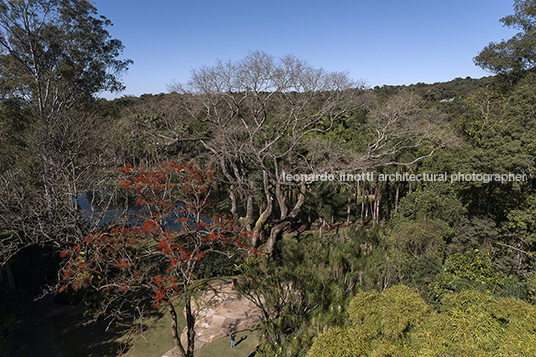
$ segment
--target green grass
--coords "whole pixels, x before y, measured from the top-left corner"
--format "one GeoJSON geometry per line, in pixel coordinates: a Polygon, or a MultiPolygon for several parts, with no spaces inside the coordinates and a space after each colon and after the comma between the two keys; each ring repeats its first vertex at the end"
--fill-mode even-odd
{"type": "MultiPolygon", "coordinates": [[[[52,318],[52,331],[56,344],[64,353],[66,357],[97,356],[101,357],[110,356],[117,356],[119,349],[127,345],[125,357],[160,357],[175,346],[171,333],[171,318],[167,308],[156,310],[149,310],[143,322],[146,329],[142,337],[139,333],[134,334],[127,343],[128,329],[115,326],[106,331],[107,322],[85,324],[86,320],[83,317],[84,306],[63,306],[57,305],[52,318]]],[[[254,327],[247,330],[237,332],[236,340],[237,344],[235,348],[231,349],[229,335],[205,345],[195,353],[195,357],[207,357],[211,356],[228,357],[248,357],[254,355],[254,351],[258,344],[260,328],[254,327]]],[[[184,304],[175,302],[175,308],[178,318],[178,331],[180,335],[186,323],[183,313],[184,304]]],[[[214,285],[231,283],[232,277],[210,279],[210,284],[214,285]]]]}
{"type": "Polygon", "coordinates": [[[57,345],[64,353],[66,357],[89,356],[116,356],[118,351],[121,347],[121,338],[124,332],[121,328],[112,327],[108,332],[106,331],[107,323],[103,322],[95,323],[86,325],[83,316],[84,306],[62,306],[57,308],[51,319],[51,327],[53,337],[57,345]]]}
{"type": "MultiPolygon", "coordinates": [[[[142,357],[161,356],[175,346],[171,332],[171,317],[167,309],[168,308],[160,309],[158,314],[154,314],[146,322],[147,329],[144,334],[145,339],[138,335],[134,345],[131,348],[124,356],[131,357],[142,357]]],[[[185,304],[177,304],[176,302],[175,307],[177,314],[178,333],[181,334],[183,329],[186,325],[186,321],[182,312],[185,304]]]]}
{"type": "Polygon", "coordinates": [[[230,356],[237,357],[249,357],[254,355],[254,351],[258,344],[260,334],[260,330],[258,327],[254,327],[243,331],[236,332],[236,340],[237,344],[235,348],[231,348],[229,336],[221,338],[203,346],[200,350],[195,353],[195,357],[214,357],[212,356],[226,357],[230,356]]]}
{"type": "MultiPolygon", "coordinates": [[[[124,354],[129,357],[140,357],[161,356],[170,349],[174,347],[174,343],[171,333],[171,318],[167,309],[153,310],[149,311],[143,322],[146,329],[142,337],[138,331],[129,338],[128,329],[113,325],[106,332],[107,321],[87,324],[83,316],[84,306],[62,306],[56,308],[56,312],[52,317],[52,334],[57,345],[64,353],[66,357],[90,356],[117,356],[119,350],[126,346],[128,353],[124,354]]],[[[178,329],[179,335],[186,324],[182,311],[184,304],[175,303],[175,307],[178,317],[178,329]]]]}

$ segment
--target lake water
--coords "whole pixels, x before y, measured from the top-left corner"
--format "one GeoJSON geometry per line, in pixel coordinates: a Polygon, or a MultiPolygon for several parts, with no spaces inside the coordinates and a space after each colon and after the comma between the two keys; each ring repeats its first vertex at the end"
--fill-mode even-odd
{"type": "MultiPolygon", "coordinates": [[[[141,207],[137,206],[126,208],[122,207],[118,207],[105,210],[100,210],[102,209],[92,207],[91,203],[86,193],[81,193],[78,199],[78,203],[82,211],[82,218],[93,227],[98,226],[102,227],[115,221],[119,222],[123,222],[128,214],[128,225],[141,225],[144,219],[143,217],[144,211],[141,207]]],[[[173,231],[180,231],[181,225],[178,221],[179,216],[174,214],[165,221],[165,227],[170,229],[173,231]]],[[[181,206],[183,205],[180,201],[177,205],[181,206]]]]}

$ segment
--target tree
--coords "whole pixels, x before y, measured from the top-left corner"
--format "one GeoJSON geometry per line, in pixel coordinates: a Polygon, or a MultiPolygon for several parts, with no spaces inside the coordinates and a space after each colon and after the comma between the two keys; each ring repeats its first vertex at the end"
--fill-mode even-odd
{"type": "Polygon", "coordinates": [[[376,106],[370,112],[366,126],[367,132],[365,136],[366,149],[355,153],[355,157],[349,168],[354,170],[367,169],[391,165],[406,166],[411,165],[433,154],[438,148],[450,146],[453,142],[453,135],[446,135],[446,128],[444,124],[446,116],[435,109],[426,109],[422,107],[422,98],[412,92],[404,90],[376,106]],[[426,148],[427,153],[400,162],[400,155],[409,151],[418,149],[422,147],[426,148]]]}
{"type": "Polygon", "coordinates": [[[502,113],[501,111],[504,99],[501,95],[487,86],[484,88],[480,88],[467,97],[464,101],[464,106],[465,112],[458,118],[459,124],[463,131],[475,140],[480,140],[482,131],[488,129],[502,120],[502,113]]]}
{"type": "Polygon", "coordinates": [[[427,283],[431,282],[439,272],[444,255],[446,245],[452,234],[452,228],[458,226],[459,219],[466,213],[461,203],[455,195],[454,191],[450,185],[445,185],[440,182],[432,183],[430,182],[400,200],[399,210],[392,218],[389,224],[390,229],[386,245],[390,253],[390,257],[385,263],[393,272],[394,278],[392,283],[402,283],[417,286],[422,289],[426,289],[427,283]]]}
{"type": "Polygon", "coordinates": [[[505,17],[499,20],[505,25],[521,31],[508,40],[504,40],[498,43],[492,42],[479,53],[474,59],[475,64],[496,74],[519,74],[521,71],[533,68],[536,63],[536,55],[534,51],[536,47],[536,1],[532,0],[514,0],[514,14],[505,17]]]}
{"type": "Polygon", "coordinates": [[[116,59],[124,48],[119,40],[111,39],[106,27],[112,23],[103,16],[97,17],[97,9],[87,0],[48,0],[44,1],[24,0],[22,1],[0,1],[0,47],[2,51],[0,58],[1,89],[4,97],[21,98],[34,107],[39,119],[53,120],[54,114],[69,108],[82,98],[91,96],[101,91],[121,91],[124,87],[117,77],[133,61],[116,59]]]}
{"type": "Polygon", "coordinates": [[[192,298],[197,287],[195,277],[197,263],[210,251],[219,251],[224,254],[233,254],[232,247],[242,247],[243,243],[232,233],[233,221],[225,215],[218,213],[216,204],[210,197],[214,183],[212,179],[213,171],[189,164],[178,165],[172,162],[158,164],[151,168],[135,171],[130,165],[121,170],[119,186],[128,194],[133,194],[137,204],[143,208],[143,212],[139,218],[114,223],[111,227],[86,237],[83,242],[62,253],[63,257],[67,259],[62,269],[63,282],[60,289],[90,287],[104,294],[102,307],[98,314],[109,313],[114,318],[125,319],[124,308],[134,305],[140,315],[147,297],[151,298],[155,307],[165,303],[172,318],[172,335],[181,356],[193,356],[195,335],[194,325],[195,317],[192,308],[192,298]],[[187,346],[182,345],[177,328],[177,318],[172,299],[177,296],[183,296],[187,325],[187,346]],[[171,230],[169,225],[174,222],[179,225],[176,231],[171,230]]]}
{"type": "MultiPolygon", "coordinates": [[[[84,113],[83,105],[96,94],[104,90],[117,91],[124,89],[119,77],[132,61],[118,59],[123,47],[120,41],[111,38],[106,28],[112,22],[97,14],[97,9],[87,0],[21,0],[17,1],[0,1],[0,101],[5,105],[12,103],[14,108],[20,108],[18,113],[3,112],[6,116],[18,115],[17,120],[24,120],[23,130],[17,136],[17,142],[10,141],[1,146],[0,180],[6,189],[0,192],[0,211],[5,212],[18,212],[18,219],[11,221],[8,217],[0,222],[3,239],[1,247],[2,263],[19,249],[30,244],[51,244],[61,247],[61,242],[81,240],[89,231],[82,223],[80,208],[77,201],[83,190],[91,191],[94,186],[105,179],[101,172],[90,180],[85,179],[107,160],[103,155],[103,148],[95,149],[104,136],[98,117],[84,113]],[[93,146],[88,150],[88,141],[91,137],[93,146]],[[82,185],[81,177],[86,181],[82,185]],[[75,138],[82,133],[86,135],[75,138]]],[[[14,121],[13,118],[1,118],[0,128],[14,121]]]]}
{"type": "Polygon", "coordinates": [[[43,153],[39,133],[26,131],[20,134],[23,138],[23,142],[0,144],[0,154],[2,158],[0,165],[0,266],[21,249],[31,245],[47,245],[62,250],[79,242],[83,237],[96,231],[102,224],[107,207],[115,202],[116,187],[113,183],[114,170],[105,167],[115,161],[109,150],[111,124],[97,115],[71,110],[63,115],[48,132],[50,142],[54,143],[54,148],[48,147],[47,152],[43,153]],[[50,189],[48,196],[43,187],[43,169],[37,155],[44,155],[51,158],[50,172],[46,173],[50,189]],[[83,203],[86,199],[92,204],[82,213],[83,203]],[[48,207],[54,207],[54,211],[50,212],[48,207]]]}
{"type": "Polygon", "coordinates": [[[494,265],[488,252],[485,254],[477,249],[466,251],[465,254],[457,253],[450,255],[444,264],[442,272],[436,277],[436,281],[431,284],[437,298],[443,297],[446,293],[457,292],[470,289],[490,294],[494,296],[511,297],[518,299],[527,299],[529,295],[528,291],[531,288],[524,282],[520,282],[515,276],[502,274],[494,265]]]}
{"type": "Polygon", "coordinates": [[[534,332],[535,314],[536,310],[532,304],[510,298],[496,299],[489,295],[470,290],[444,296],[440,312],[430,309],[418,294],[405,286],[399,285],[387,289],[384,294],[376,293],[359,293],[350,304],[349,311],[350,319],[348,327],[330,329],[318,336],[307,356],[361,356],[365,355],[386,356],[509,356],[532,355],[536,352],[534,332]]]}
{"type": "Polygon", "coordinates": [[[304,169],[301,148],[308,134],[331,131],[334,120],[353,108],[362,106],[369,101],[370,96],[361,96],[364,86],[349,79],[346,73],[332,72],[314,68],[307,63],[291,55],[276,58],[264,52],[257,51],[249,53],[241,62],[219,62],[211,67],[205,66],[193,71],[191,79],[187,85],[175,84],[169,87],[182,95],[184,113],[194,120],[204,123],[203,131],[191,134],[181,131],[181,122],[171,126],[176,130],[169,133],[171,140],[198,139],[212,155],[214,162],[218,163],[231,189],[232,212],[237,218],[238,196],[245,197],[246,213],[243,221],[253,232],[253,246],[263,232],[265,226],[270,220],[274,220],[267,246],[267,251],[271,252],[277,235],[297,216],[303,204],[306,186],[298,183],[294,187],[300,192],[292,208],[284,195],[282,177],[283,171],[304,169]],[[253,219],[253,197],[258,186],[262,187],[262,211],[257,218],[253,219]],[[279,209],[279,218],[273,218],[277,202],[279,209]]]}
{"type": "MultiPolygon", "coordinates": [[[[479,140],[472,140],[472,146],[458,155],[456,169],[461,172],[506,173],[526,174],[526,182],[509,183],[491,182],[485,184],[478,182],[459,182],[455,185],[464,204],[469,204],[468,209],[472,215],[488,216],[495,221],[499,228],[510,211],[517,209],[522,205],[530,189],[530,178],[536,171],[534,160],[536,153],[536,146],[533,138],[536,133],[536,118],[533,108],[536,101],[536,95],[534,88],[536,77],[533,73],[528,73],[516,86],[503,101],[491,101],[489,106],[497,108],[490,112],[489,120],[485,120],[483,116],[472,110],[467,113],[469,117],[475,114],[480,118],[475,122],[478,134],[473,137],[479,140]]],[[[484,104],[487,100],[477,100],[484,104]]],[[[482,90],[483,94],[488,91],[482,90]]]]}
{"type": "MultiPolygon", "coordinates": [[[[204,66],[193,71],[191,80],[185,85],[175,84],[169,87],[180,95],[183,114],[168,122],[167,130],[158,136],[167,135],[170,143],[182,140],[196,140],[202,143],[214,162],[218,164],[230,188],[231,211],[238,221],[241,197],[245,213],[241,220],[253,233],[253,246],[266,230],[267,236],[266,251],[271,252],[279,234],[297,218],[303,206],[308,189],[305,181],[298,182],[285,180],[286,175],[357,170],[390,163],[394,154],[430,143],[427,139],[437,134],[437,113],[426,113],[420,110],[417,97],[406,93],[379,107],[370,118],[370,123],[363,125],[356,134],[364,139],[363,151],[356,152],[348,145],[326,140],[323,136],[334,128],[334,123],[350,118],[364,108],[368,108],[374,101],[373,93],[365,88],[363,84],[350,79],[346,73],[330,72],[312,67],[308,63],[290,55],[279,58],[257,51],[249,54],[244,60],[236,62],[218,62],[213,67],[204,66]],[[195,120],[199,125],[185,128],[184,120],[195,120]],[[259,214],[254,218],[254,198],[258,198],[259,214]],[[298,196],[291,203],[288,197],[294,193],[298,196]]],[[[425,157],[437,146],[434,141],[425,157]]]]}
{"type": "Polygon", "coordinates": [[[248,259],[238,267],[241,277],[236,286],[239,296],[253,302],[263,313],[262,332],[257,354],[261,356],[303,356],[312,344],[312,338],[321,331],[334,326],[343,326],[347,320],[347,305],[356,292],[366,289],[376,289],[382,284],[383,276],[382,264],[386,259],[384,248],[378,245],[381,234],[381,226],[377,225],[370,230],[354,228],[338,235],[331,231],[321,236],[310,232],[286,236],[277,242],[271,260],[261,259],[248,259]]]}

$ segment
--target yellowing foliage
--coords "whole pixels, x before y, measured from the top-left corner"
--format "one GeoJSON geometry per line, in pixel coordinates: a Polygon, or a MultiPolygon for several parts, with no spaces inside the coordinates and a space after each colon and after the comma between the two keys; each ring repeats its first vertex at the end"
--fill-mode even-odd
{"type": "Polygon", "coordinates": [[[359,293],[349,306],[350,320],[346,329],[331,329],[317,337],[308,354],[309,357],[326,356],[500,356],[536,356],[536,308],[528,303],[510,298],[496,299],[490,295],[475,291],[468,290],[454,294],[448,294],[444,298],[439,312],[431,309],[418,294],[406,286],[400,285],[389,288],[383,293],[359,293]]]}

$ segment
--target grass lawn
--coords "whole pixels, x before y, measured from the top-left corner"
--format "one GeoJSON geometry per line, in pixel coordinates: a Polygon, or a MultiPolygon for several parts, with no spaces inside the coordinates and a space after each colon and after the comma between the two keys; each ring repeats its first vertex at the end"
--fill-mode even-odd
{"type": "Polygon", "coordinates": [[[116,356],[121,346],[121,337],[123,336],[124,330],[113,328],[106,332],[107,324],[103,322],[85,325],[86,320],[83,318],[84,306],[54,305],[51,320],[51,331],[54,339],[60,350],[62,350],[67,357],[84,356],[116,356]]]}
{"type": "Polygon", "coordinates": [[[235,348],[231,348],[230,343],[230,337],[226,337],[216,340],[211,343],[204,345],[200,350],[195,353],[195,357],[211,357],[215,356],[224,357],[253,357],[255,353],[254,352],[258,344],[260,332],[260,328],[253,328],[242,331],[236,332],[236,344],[235,348]]]}
{"type": "MultiPolygon", "coordinates": [[[[145,339],[138,333],[128,341],[128,329],[113,326],[106,332],[107,322],[90,323],[86,325],[83,316],[84,306],[57,305],[51,321],[53,337],[57,345],[64,353],[66,357],[96,356],[100,357],[109,356],[117,356],[120,349],[126,345],[128,351],[125,355],[129,357],[142,357],[161,356],[175,345],[171,335],[171,319],[167,309],[151,310],[144,320],[144,324],[146,328],[144,335],[145,339]]],[[[180,333],[186,324],[182,311],[184,305],[176,303],[176,308],[180,333]]]]}
{"type": "MultiPolygon", "coordinates": [[[[167,309],[168,308],[163,308],[148,318],[145,324],[147,328],[144,334],[144,338],[138,335],[132,346],[125,356],[130,357],[160,357],[175,346],[171,332],[171,317],[167,309]]],[[[186,324],[186,320],[182,312],[185,304],[179,304],[175,303],[175,308],[177,315],[178,333],[181,334],[186,324]]]]}
{"type": "MultiPolygon", "coordinates": [[[[72,306],[55,304],[52,319],[52,333],[57,345],[64,353],[66,357],[97,356],[101,357],[118,355],[118,351],[127,344],[127,329],[113,326],[106,332],[107,322],[83,324],[87,321],[83,318],[84,306],[72,306]]],[[[124,357],[160,357],[175,346],[171,333],[171,318],[166,308],[158,310],[149,310],[143,322],[146,329],[142,338],[139,333],[132,337],[128,343],[124,357]]],[[[254,356],[254,351],[258,343],[260,331],[257,327],[237,332],[236,338],[237,346],[231,350],[230,343],[230,337],[225,337],[207,344],[195,353],[196,357],[210,357],[214,356],[225,357],[247,357],[254,356]]],[[[180,335],[186,324],[183,312],[184,304],[180,304],[176,302],[175,307],[178,317],[178,330],[180,335]]],[[[230,284],[232,277],[211,279],[209,284],[230,284]]]]}

